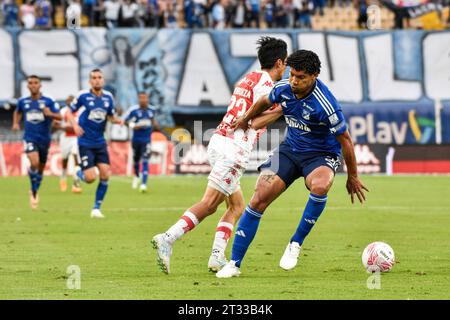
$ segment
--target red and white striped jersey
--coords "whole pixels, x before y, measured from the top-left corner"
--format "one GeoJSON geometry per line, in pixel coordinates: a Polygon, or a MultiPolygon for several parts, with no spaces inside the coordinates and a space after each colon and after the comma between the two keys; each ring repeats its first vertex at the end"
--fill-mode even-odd
{"type": "MultiPolygon", "coordinates": [[[[64,126],[65,136],[68,137],[76,137],[76,134],[73,128],[68,120],[67,113],[70,112],[71,112],[69,108],[64,108],[61,110],[62,118],[63,116],[62,123],[64,126]]],[[[74,112],[73,115],[74,116],[76,121],[78,121],[78,117],[76,112],[74,112]]]]}
{"type": "Polygon", "coordinates": [[[259,137],[266,129],[253,130],[255,129],[249,129],[245,132],[240,129],[235,131],[230,129],[231,125],[236,118],[244,115],[247,111],[261,96],[269,94],[272,89],[274,84],[269,74],[264,71],[253,71],[242,78],[236,85],[228,107],[227,112],[224,116],[221,122],[216,129],[215,133],[232,139],[238,144],[248,150],[251,150],[259,137]]]}

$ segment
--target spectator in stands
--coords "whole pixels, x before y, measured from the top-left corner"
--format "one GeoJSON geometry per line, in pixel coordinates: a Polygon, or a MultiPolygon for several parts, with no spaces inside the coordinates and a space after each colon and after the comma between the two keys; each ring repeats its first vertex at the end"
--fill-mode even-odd
{"type": "Polygon", "coordinates": [[[260,28],[260,0],[246,0],[247,12],[246,22],[248,27],[253,28],[251,27],[260,28]],[[253,22],[255,22],[254,26],[253,22]]]}
{"type": "Polygon", "coordinates": [[[106,0],[103,4],[105,10],[105,14],[106,24],[107,28],[114,28],[118,26],[118,22],[120,6],[120,2],[117,0],[106,0]]]}
{"type": "Polygon", "coordinates": [[[96,0],[83,0],[83,5],[82,7],[83,13],[88,19],[88,24],[89,26],[93,26],[94,24],[94,7],[96,6],[97,2],[96,0]]]}
{"type": "Polygon", "coordinates": [[[81,7],[80,0],[73,0],[69,2],[69,5],[66,10],[66,25],[69,26],[80,26],[82,9],[81,7]]]}
{"type": "Polygon", "coordinates": [[[268,28],[272,28],[274,25],[274,19],[275,1],[273,0],[267,0],[263,7],[265,22],[268,28]]]}
{"type": "Polygon", "coordinates": [[[225,11],[224,7],[226,4],[226,0],[220,0],[213,6],[212,11],[212,15],[213,27],[216,29],[220,30],[224,29],[225,25],[225,11]]]}
{"type": "Polygon", "coordinates": [[[119,13],[119,19],[118,23],[119,27],[135,27],[137,24],[137,19],[136,21],[137,16],[138,6],[134,1],[130,0],[124,0],[120,8],[119,13]]]}
{"type": "Polygon", "coordinates": [[[324,14],[324,9],[327,0],[313,0],[314,10],[313,8],[313,12],[315,15],[317,8],[319,11],[319,13],[322,17],[324,14]]]}
{"type": "Polygon", "coordinates": [[[169,3],[168,9],[167,7],[165,18],[166,18],[166,22],[165,24],[167,28],[177,28],[178,25],[177,22],[176,14],[175,5],[171,3],[170,5],[169,3]]]}
{"type": "Polygon", "coordinates": [[[368,5],[367,4],[367,0],[355,0],[355,7],[357,8],[358,12],[358,14],[357,23],[360,29],[366,29],[367,27],[367,19],[368,21],[367,9],[368,5]]]}
{"type": "Polygon", "coordinates": [[[244,26],[246,14],[246,8],[244,0],[237,0],[237,2],[233,7],[232,15],[231,19],[233,28],[243,28],[244,26]]]}
{"type": "Polygon", "coordinates": [[[2,3],[1,8],[1,13],[2,11],[4,22],[3,20],[3,25],[7,27],[16,27],[18,24],[18,15],[19,9],[16,3],[16,1],[12,0],[6,0],[2,3]]]}
{"type": "Polygon", "coordinates": [[[287,28],[289,23],[288,13],[289,7],[285,2],[284,0],[276,0],[275,13],[275,19],[276,27],[281,28],[287,28]]]}
{"type": "Polygon", "coordinates": [[[37,28],[46,29],[51,28],[52,24],[51,14],[52,12],[52,7],[50,1],[46,0],[37,0],[35,4],[36,14],[36,26],[37,28]]]}
{"type": "Polygon", "coordinates": [[[36,20],[35,12],[35,8],[32,0],[27,0],[20,6],[19,13],[19,18],[21,23],[26,29],[30,29],[34,28],[36,20]]]}
{"type": "Polygon", "coordinates": [[[300,28],[312,29],[311,17],[313,10],[313,4],[311,0],[301,0],[301,5],[298,14],[298,24],[300,28]]]}

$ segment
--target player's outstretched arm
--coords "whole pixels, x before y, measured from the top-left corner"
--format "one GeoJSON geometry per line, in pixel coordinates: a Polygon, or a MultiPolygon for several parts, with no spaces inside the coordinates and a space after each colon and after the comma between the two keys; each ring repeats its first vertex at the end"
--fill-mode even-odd
{"type": "Polygon", "coordinates": [[[277,106],[275,109],[266,111],[252,120],[251,124],[251,128],[256,130],[264,128],[269,125],[273,123],[281,116],[282,116],[283,112],[281,107],[277,106]]]}
{"type": "Polygon", "coordinates": [[[13,114],[13,120],[12,129],[13,131],[17,131],[20,130],[20,122],[22,117],[22,113],[20,112],[16,109],[13,114]]]}
{"type": "Polygon", "coordinates": [[[347,129],[343,134],[335,137],[340,143],[342,148],[344,160],[347,167],[348,175],[346,186],[348,193],[350,194],[352,203],[354,203],[354,195],[358,196],[358,200],[362,203],[366,200],[364,190],[369,191],[362,183],[359,178],[357,172],[357,166],[353,143],[350,135],[347,129]]]}
{"type": "Polygon", "coordinates": [[[235,129],[240,129],[247,130],[249,120],[250,120],[256,117],[272,106],[272,104],[269,99],[269,95],[265,95],[261,97],[260,97],[256,103],[251,106],[244,116],[240,117],[239,117],[232,123],[231,128],[237,130],[235,129]]]}

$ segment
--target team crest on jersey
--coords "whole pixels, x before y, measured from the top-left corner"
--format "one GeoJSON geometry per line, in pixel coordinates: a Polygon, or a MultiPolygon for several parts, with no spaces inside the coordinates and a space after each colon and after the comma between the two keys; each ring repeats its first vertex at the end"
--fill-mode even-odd
{"type": "Polygon", "coordinates": [[[306,120],[310,120],[310,112],[309,112],[306,110],[302,110],[302,117],[306,120]]]}
{"type": "Polygon", "coordinates": [[[41,110],[45,108],[45,103],[44,102],[40,102],[39,105],[39,107],[41,110]]]}
{"type": "Polygon", "coordinates": [[[28,103],[27,102],[24,106],[25,110],[26,109],[30,108],[30,104],[28,103]]]}
{"type": "Polygon", "coordinates": [[[107,109],[110,105],[108,101],[105,101],[104,104],[104,105],[107,109]]]}
{"type": "Polygon", "coordinates": [[[303,107],[311,111],[313,111],[315,110],[304,102],[303,103],[303,107]]]}
{"type": "Polygon", "coordinates": [[[88,119],[97,123],[101,123],[105,121],[106,119],[106,111],[100,108],[96,108],[96,109],[91,110],[89,114],[88,119]]]}
{"type": "Polygon", "coordinates": [[[90,101],[88,105],[90,106],[94,106],[96,104],[92,101],[90,101]]]}

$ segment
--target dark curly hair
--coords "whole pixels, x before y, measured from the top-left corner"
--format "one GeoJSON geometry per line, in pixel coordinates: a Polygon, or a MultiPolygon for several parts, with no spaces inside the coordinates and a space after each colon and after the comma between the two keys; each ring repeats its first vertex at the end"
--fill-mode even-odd
{"type": "Polygon", "coordinates": [[[321,63],[319,58],[316,53],[308,50],[298,50],[288,56],[287,61],[287,65],[293,69],[297,71],[303,71],[311,75],[316,73],[320,73],[321,63]]]}
{"type": "Polygon", "coordinates": [[[258,46],[257,51],[258,59],[261,65],[261,69],[269,69],[273,68],[275,64],[278,59],[284,60],[287,56],[287,46],[286,42],[280,39],[265,36],[260,38],[257,42],[258,46]]]}

